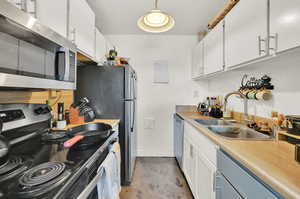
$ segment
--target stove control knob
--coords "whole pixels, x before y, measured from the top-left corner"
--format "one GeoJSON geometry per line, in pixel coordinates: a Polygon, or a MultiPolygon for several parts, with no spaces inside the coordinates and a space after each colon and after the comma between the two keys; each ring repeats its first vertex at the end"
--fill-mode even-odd
{"type": "Polygon", "coordinates": [[[48,106],[46,106],[43,110],[43,114],[46,114],[51,112],[51,108],[48,106]]]}
{"type": "Polygon", "coordinates": [[[35,115],[36,114],[39,115],[43,113],[44,109],[41,107],[40,107],[34,110],[35,115]]]}

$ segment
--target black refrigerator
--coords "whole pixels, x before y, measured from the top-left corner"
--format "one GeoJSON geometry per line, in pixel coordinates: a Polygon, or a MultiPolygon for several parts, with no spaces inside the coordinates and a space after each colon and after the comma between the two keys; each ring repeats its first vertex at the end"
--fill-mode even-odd
{"type": "Polygon", "coordinates": [[[131,66],[120,67],[112,66],[85,65],[78,67],[77,80],[77,89],[75,92],[75,101],[78,101],[82,97],[88,97],[91,102],[91,107],[94,109],[97,119],[120,119],[119,132],[119,137],[121,148],[121,183],[123,186],[130,185],[132,179],[135,163],[137,150],[136,114],[136,80],[137,80],[135,72],[131,66]]]}

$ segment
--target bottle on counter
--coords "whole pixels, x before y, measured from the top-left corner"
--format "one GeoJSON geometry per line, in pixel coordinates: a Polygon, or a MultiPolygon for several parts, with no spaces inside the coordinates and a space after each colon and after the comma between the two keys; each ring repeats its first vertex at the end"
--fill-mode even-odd
{"type": "Polygon", "coordinates": [[[64,119],[64,103],[58,103],[58,107],[57,112],[58,110],[58,115],[57,120],[59,121],[63,121],[64,119]]]}

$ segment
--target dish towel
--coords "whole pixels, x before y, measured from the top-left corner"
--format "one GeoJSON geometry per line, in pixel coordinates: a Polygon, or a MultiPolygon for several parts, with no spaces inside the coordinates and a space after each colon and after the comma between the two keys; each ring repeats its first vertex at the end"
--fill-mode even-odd
{"type": "Polygon", "coordinates": [[[115,143],[110,149],[110,151],[106,158],[98,169],[98,172],[102,172],[101,173],[98,183],[97,182],[98,199],[119,199],[119,194],[121,190],[120,179],[120,147],[118,143],[115,143]]]}

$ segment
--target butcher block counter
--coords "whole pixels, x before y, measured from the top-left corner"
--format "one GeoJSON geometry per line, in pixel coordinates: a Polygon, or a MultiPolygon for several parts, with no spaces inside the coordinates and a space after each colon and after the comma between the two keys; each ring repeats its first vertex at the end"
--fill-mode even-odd
{"type": "Polygon", "coordinates": [[[222,149],[238,161],[245,167],[276,191],[286,198],[291,199],[300,199],[300,164],[295,161],[295,146],[284,141],[264,141],[232,140],[216,135],[203,126],[192,119],[197,119],[208,118],[207,116],[203,116],[195,112],[177,112],[178,115],[182,117],[185,121],[189,123],[209,138],[222,149]]]}

